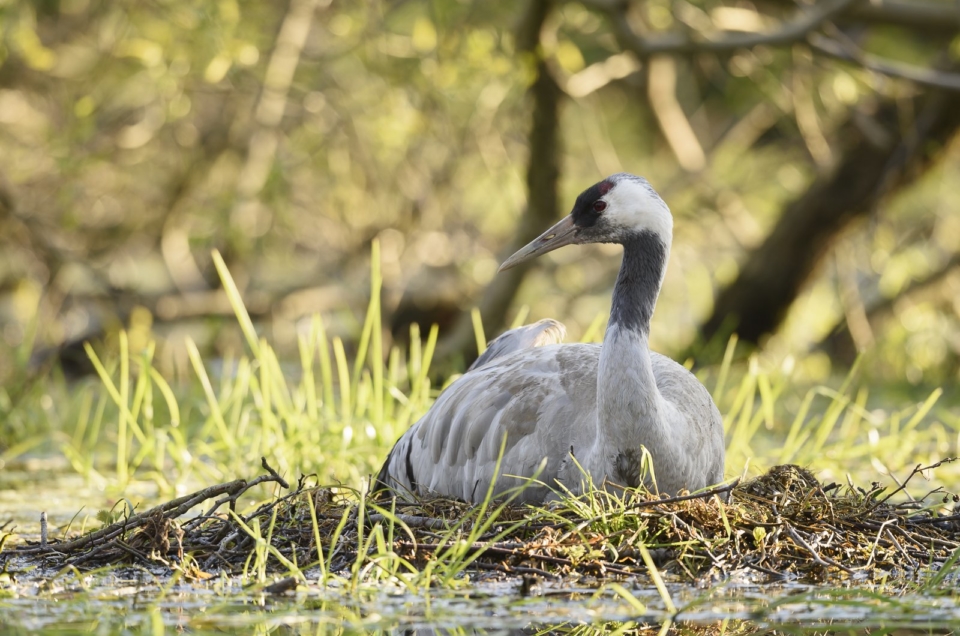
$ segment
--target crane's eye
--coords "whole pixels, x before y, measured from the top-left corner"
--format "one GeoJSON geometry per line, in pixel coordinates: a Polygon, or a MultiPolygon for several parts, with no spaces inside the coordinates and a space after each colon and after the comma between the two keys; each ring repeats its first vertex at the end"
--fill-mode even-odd
{"type": "Polygon", "coordinates": [[[599,213],[605,210],[607,206],[606,202],[602,200],[598,200],[593,203],[593,210],[599,213]]]}

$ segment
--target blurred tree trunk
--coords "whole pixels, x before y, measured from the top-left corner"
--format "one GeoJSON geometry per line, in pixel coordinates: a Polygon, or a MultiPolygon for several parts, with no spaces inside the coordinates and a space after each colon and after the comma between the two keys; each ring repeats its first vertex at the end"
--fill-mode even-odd
{"type": "MultiPolygon", "coordinates": [[[[765,335],[776,329],[834,237],[851,222],[873,212],[881,198],[915,181],[932,163],[960,126],[960,92],[929,91],[907,102],[882,101],[871,115],[855,112],[840,128],[841,155],[837,168],[830,176],[816,180],[802,196],[788,205],[768,238],[747,257],[735,281],[720,292],[711,315],[701,329],[702,342],[722,345],[731,333],[737,332],[741,340],[755,344],[765,335]],[[912,121],[905,123],[904,117],[916,112],[912,121]]],[[[717,349],[707,346],[707,356],[717,349]]]]}
{"type": "MultiPolygon", "coordinates": [[[[558,215],[558,190],[560,157],[559,138],[559,111],[562,91],[552,76],[539,50],[541,29],[552,7],[552,0],[531,0],[517,32],[517,47],[519,56],[534,57],[537,72],[535,80],[528,90],[532,104],[532,116],[529,137],[529,153],[527,173],[528,202],[511,242],[500,255],[502,260],[535,238],[555,221],[558,215]]],[[[477,304],[488,340],[504,327],[507,312],[529,268],[529,264],[524,264],[497,275],[485,290],[477,304]]],[[[473,324],[469,312],[462,312],[453,331],[441,344],[441,358],[461,356],[468,363],[477,357],[473,324]]]]}

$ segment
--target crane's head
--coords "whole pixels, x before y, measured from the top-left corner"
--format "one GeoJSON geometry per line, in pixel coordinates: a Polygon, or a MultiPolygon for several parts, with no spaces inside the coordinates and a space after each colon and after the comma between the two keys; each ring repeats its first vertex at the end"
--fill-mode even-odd
{"type": "Polygon", "coordinates": [[[668,251],[671,244],[673,221],[669,208],[645,178],[626,173],[618,173],[599,182],[582,192],[578,197],[570,214],[507,259],[498,270],[502,271],[568,244],[605,243],[624,243],[643,235],[655,235],[668,251]]]}

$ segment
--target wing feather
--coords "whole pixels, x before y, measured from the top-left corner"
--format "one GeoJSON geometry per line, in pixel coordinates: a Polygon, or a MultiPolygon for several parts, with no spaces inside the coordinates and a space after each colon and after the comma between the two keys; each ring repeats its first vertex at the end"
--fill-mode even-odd
{"type": "Polygon", "coordinates": [[[480,355],[468,369],[468,372],[478,369],[497,359],[514,352],[526,349],[562,343],[565,333],[565,325],[553,319],[544,319],[532,324],[509,330],[490,342],[483,354],[480,355]]]}
{"type": "MultiPolygon", "coordinates": [[[[493,479],[502,441],[506,438],[502,463],[505,473],[531,477],[547,457],[548,463],[539,480],[552,484],[562,460],[569,451],[560,440],[575,440],[593,427],[587,425],[590,417],[595,417],[596,375],[599,345],[545,346],[500,355],[461,377],[447,388],[428,412],[402,436],[386,461],[377,483],[398,485],[397,491],[416,490],[471,500],[475,492],[484,492],[493,479]],[[556,409],[570,404],[579,405],[565,414],[558,413],[556,409]],[[408,456],[413,476],[408,474],[405,460],[408,456]],[[566,376],[585,374],[587,379],[566,376]]],[[[519,480],[497,477],[496,492],[500,493],[517,484],[519,480]]],[[[523,500],[543,501],[543,488],[525,490],[523,500]]]]}

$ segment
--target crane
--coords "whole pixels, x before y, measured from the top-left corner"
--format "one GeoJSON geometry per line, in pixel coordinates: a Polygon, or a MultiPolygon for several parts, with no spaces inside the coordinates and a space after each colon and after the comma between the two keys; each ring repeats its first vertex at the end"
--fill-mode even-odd
{"type": "Polygon", "coordinates": [[[615,243],[623,246],[623,258],[613,291],[610,315],[602,344],[560,344],[565,331],[559,322],[547,320],[509,331],[494,340],[468,371],[448,387],[425,414],[395,443],[378,476],[373,490],[392,491],[404,498],[420,495],[439,495],[475,502],[484,498],[492,482],[495,496],[537,477],[519,495],[520,502],[541,503],[557,498],[560,486],[576,494],[584,491],[589,477],[595,485],[645,486],[664,494],[698,490],[722,481],[724,474],[724,436],[721,416],[708,391],[689,370],[669,358],[648,350],[651,319],[664,277],[672,240],[673,220],[670,209],[645,178],[621,172],[592,185],[577,197],[571,213],[511,256],[500,266],[500,272],[568,244],[615,243]],[[649,453],[654,470],[643,473],[644,449],[649,453]]]}

